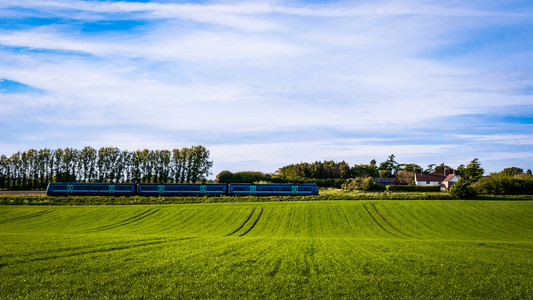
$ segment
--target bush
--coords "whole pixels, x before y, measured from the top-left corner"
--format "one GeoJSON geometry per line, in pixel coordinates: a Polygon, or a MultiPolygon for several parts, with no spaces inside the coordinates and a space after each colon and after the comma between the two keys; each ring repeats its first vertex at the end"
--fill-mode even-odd
{"type": "Polygon", "coordinates": [[[450,192],[451,196],[456,199],[466,199],[473,198],[477,195],[477,191],[473,188],[470,181],[460,179],[460,180],[451,187],[450,192]]]}
{"type": "Polygon", "coordinates": [[[361,190],[363,189],[364,181],[362,178],[358,177],[354,178],[347,179],[344,183],[343,183],[341,188],[344,190],[361,190]]]}
{"type": "Polygon", "coordinates": [[[497,176],[499,177],[488,177],[484,178],[477,182],[474,186],[477,191],[482,194],[499,195],[529,195],[533,194],[533,177],[517,178],[518,177],[502,176],[503,177],[497,176]]]}
{"type": "Polygon", "coordinates": [[[440,186],[426,186],[406,185],[390,185],[385,188],[389,192],[440,192],[440,186]]]}
{"type": "Polygon", "coordinates": [[[363,191],[384,191],[385,189],[385,187],[379,184],[375,183],[372,177],[367,177],[364,181],[363,191]]]}

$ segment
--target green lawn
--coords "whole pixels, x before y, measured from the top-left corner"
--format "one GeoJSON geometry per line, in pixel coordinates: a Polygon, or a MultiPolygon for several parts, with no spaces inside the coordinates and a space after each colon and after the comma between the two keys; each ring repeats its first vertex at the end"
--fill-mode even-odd
{"type": "Polygon", "coordinates": [[[56,298],[273,298],[352,298],[361,297],[384,298],[469,298],[531,298],[533,294],[533,201],[392,201],[335,201],[111,206],[0,206],[0,299],[25,298],[45,299],[56,298]]]}

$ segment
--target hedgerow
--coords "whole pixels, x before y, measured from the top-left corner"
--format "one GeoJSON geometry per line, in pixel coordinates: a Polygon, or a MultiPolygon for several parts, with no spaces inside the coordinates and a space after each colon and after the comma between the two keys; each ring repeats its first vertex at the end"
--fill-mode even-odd
{"type": "Polygon", "coordinates": [[[529,195],[533,194],[533,177],[520,178],[516,177],[504,176],[497,177],[486,177],[475,183],[473,186],[479,193],[497,195],[529,195]]]}
{"type": "MultiPolygon", "coordinates": [[[[385,192],[381,193],[369,193],[361,192],[361,193],[345,195],[341,194],[316,196],[269,196],[265,197],[251,196],[247,196],[195,197],[143,197],[139,196],[129,197],[82,196],[57,197],[41,196],[0,196],[0,205],[135,205],[158,204],[181,204],[204,203],[224,203],[247,202],[279,202],[302,201],[324,201],[347,200],[453,200],[454,198],[448,193],[405,193],[399,192],[389,193],[385,192]]],[[[481,195],[474,199],[499,200],[533,200],[533,195],[505,195],[493,196],[481,195]]]]}
{"type": "Polygon", "coordinates": [[[390,185],[385,187],[388,192],[440,192],[440,186],[427,186],[407,185],[390,185]]]}

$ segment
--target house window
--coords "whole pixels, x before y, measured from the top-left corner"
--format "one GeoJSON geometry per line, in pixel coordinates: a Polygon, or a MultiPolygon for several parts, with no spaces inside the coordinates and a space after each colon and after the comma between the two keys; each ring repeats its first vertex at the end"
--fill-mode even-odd
{"type": "Polygon", "coordinates": [[[440,185],[441,183],[439,180],[438,184],[440,185]]]}
{"type": "Polygon", "coordinates": [[[426,184],[430,184],[430,181],[426,181],[426,184]]]}

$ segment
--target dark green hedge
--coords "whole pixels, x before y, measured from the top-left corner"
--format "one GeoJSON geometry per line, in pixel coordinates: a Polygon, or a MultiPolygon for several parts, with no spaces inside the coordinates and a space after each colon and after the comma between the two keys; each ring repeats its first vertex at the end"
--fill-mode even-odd
{"type": "Polygon", "coordinates": [[[440,192],[440,186],[426,186],[406,185],[390,185],[385,188],[389,192],[440,192]]]}
{"type": "Polygon", "coordinates": [[[533,177],[520,178],[507,176],[507,177],[502,176],[500,177],[486,177],[474,184],[474,188],[480,193],[484,194],[501,195],[533,195],[533,177]]]}
{"type": "MultiPolygon", "coordinates": [[[[240,196],[234,197],[230,196],[214,197],[117,197],[91,196],[52,197],[42,196],[0,196],[0,205],[135,205],[158,204],[182,204],[205,203],[259,202],[277,202],[300,201],[325,201],[348,200],[453,200],[454,198],[448,193],[415,193],[411,192],[407,193],[397,192],[393,193],[385,192],[380,193],[372,192],[360,192],[362,193],[342,195],[344,194],[315,196],[270,196],[266,197],[250,196],[240,196]]],[[[507,195],[493,196],[482,195],[474,198],[478,200],[533,200],[533,195],[507,195]]]]}
{"type": "Polygon", "coordinates": [[[220,203],[243,202],[273,202],[296,201],[323,201],[346,200],[448,200],[453,199],[446,193],[439,194],[433,193],[385,193],[364,192],[354,195],[343,195],[303,196],[269,196],[265,197],[251,196],[238,196],[234,197],[230,196],[214,197],[115,197],[93,196],[50,197],[42,196],[0,196],[0,205],[124,205],[147,204],[180,204],[203,203],[220,203]]]}

